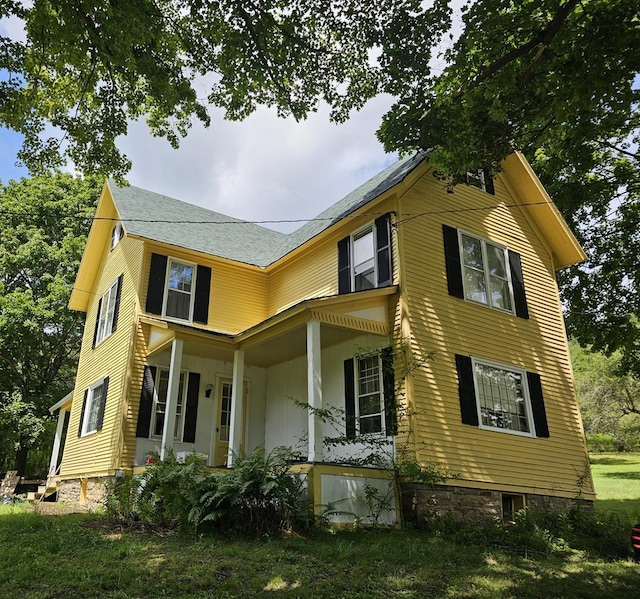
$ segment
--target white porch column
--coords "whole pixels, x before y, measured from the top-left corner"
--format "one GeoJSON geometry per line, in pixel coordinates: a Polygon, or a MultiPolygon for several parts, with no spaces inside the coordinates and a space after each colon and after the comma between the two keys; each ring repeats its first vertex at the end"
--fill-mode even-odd
{"type": "Polygon", "coordinates": [[[308,414],[308,462],[323,462],[322,420],[320,416],[314,413],[314,409],[322,409],[322,390],[320,322],[311,320],[307,325],[307,370],[308,392],[308,403],[310,407],[308,414]]]}
{"type": "Polygon", "coordinates": [[[231,418],[229,436],[229,446],[227,460],[227,467],[232,467],[236,456],[239,455],[242,438],[242,431],[244,426],[243,417],[244,374],[244,351],[240,350],[235,350],[234,355],[231,408],[231,418]]]}
{"type": "Polygon", "coordinates": [[[165,460],[168,454],[173,448],[175,424],[177,401],[179,390],[180,375],[183,351],[183,341],[178,339],[173,339],[172,346],[168,384],[168,388],[161,446],[160,459],[165,460]]]}
{"type": "Polygon", "coordinates": [[[56,473],[58,459],[60,450],[65,419],[67,412],[67,410],[60,409],[57,424],[51,456],[49,470],[48,472],[49,476],[54,476],[56,473]]]}

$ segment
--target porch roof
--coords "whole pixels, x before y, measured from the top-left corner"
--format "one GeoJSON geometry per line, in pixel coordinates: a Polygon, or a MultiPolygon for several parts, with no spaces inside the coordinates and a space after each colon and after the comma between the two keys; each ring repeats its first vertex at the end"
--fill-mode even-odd
{"type": "Polygon", "coordinates": [[[398,285],[336,296],[330,296],[304,300],[235,335],[220,331],[212,331],[194,326],[141,316],[141,321],[151,326],[147,355],[152,355],[168,349],[174,338],[180,338],[185,342],[184,353],[228,361],[233,360],[233,351],[244,350],[246,364],[264,367],[281,362],[306,354],[306,322],[317,321],[323,325],[321,347],[329,347],[362,334],[389,336],[393,328],[388,317],[389,303],[398,297],[398,285]]]}

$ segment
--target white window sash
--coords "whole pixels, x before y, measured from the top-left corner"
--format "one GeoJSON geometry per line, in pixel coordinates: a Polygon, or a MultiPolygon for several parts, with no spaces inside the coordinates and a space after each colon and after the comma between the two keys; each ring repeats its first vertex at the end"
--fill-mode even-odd
{"type": "Polygon", "coordinates": [[[192,322],[193,316],[195,301],[195,292],[197,272],[197,264],[186,261],[170,258],[167,261],[167,267],[165,279],[163,302],[163,316],[168,319],[183,322],[192,322]],[[175,264],[192,267],[191,288],[189,292],[174,288],[170,288],[170,281],[171,267],[175,264]],[[178,316],[168,315],[167,312],[170,292],[189,296],[189,304],[188,313],[186,318],[182,318],[178,316]]]}

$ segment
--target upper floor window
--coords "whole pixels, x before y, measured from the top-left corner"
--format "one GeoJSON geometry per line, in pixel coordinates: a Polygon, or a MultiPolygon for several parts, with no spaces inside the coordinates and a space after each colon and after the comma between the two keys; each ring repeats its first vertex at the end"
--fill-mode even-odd
{"type": "Polygon", "coordinates": [[[107,394],[109,378],[107,377],[98,381],[86,390],[81,412],[78,436],[83,436],[100,430],[102,426],[107,394]]]}
{"type": "Polygon", "coordinates": [[[170,317],[185,320],[191,320],[193,308],[193,291],[195,287],[195,265],[170,259],[168,265],[168,271],[164,315],[170,317]]]}
{"type": "Polygon", "coordinates": [[[208,320],[209,304],[211,281],[211,268],[168,257],[164,255],[153,253],[151,257],[146,303],[146,312],[172,318],[206,324],[208,320]]]}
{"type": "Polygon", "coordinates": [[[476,171],[468,171],[466,174],[466,183],[469,185],[491,194],[495,194],[495,192],[493,180],[489,171],[485,169],[479,169],[476,171]]]}
{"type": "Polygon", "coordinates": [[[112,251],[118,244],[124,235],[124,230],[122,224],[118,222],[112,229],[111,242],[110,247],[112,251]]]}
{"type": "Polygon", "coordinates": [[[96,323],[94,333],[93,347],[95,347],[114,332],[117,326],[118,314],[123,277],[122,274],[109,288],[100,299],[98,305],[96,323]]]}
{"type": "Polygon", "coordinates": [[[373,225],[370,226],[353,235],[352,239],[353,257],[352,282],[352,288],[356,291],[376,288],[376,278],[374,236],[373,225]]]}
{"type": "Polygon", "coordinates": [[[470,233],[461,231],[447,225],[443,225],[444,249],[448,291],[450,295],[482,304],[525,319],[529,318],[528,306],[525,292],[521,259],[518,253],[503,246],[470,233]]]}
{"type": "Polygon", "coordinates": [[[466,233],[459,232],[459,238],[465,298],[474,301],[505,311],[513,312],[512,292],[507,251],[505,247],[466,233]]]}
{"type": "Polygon", "coordinates": [[[339,293],[347,293],[353,291],[359,291],[387,286],[392,284],[391,239],[390,214],[385,214],[370,224],[338,242],[338,285],[339,293]]]}

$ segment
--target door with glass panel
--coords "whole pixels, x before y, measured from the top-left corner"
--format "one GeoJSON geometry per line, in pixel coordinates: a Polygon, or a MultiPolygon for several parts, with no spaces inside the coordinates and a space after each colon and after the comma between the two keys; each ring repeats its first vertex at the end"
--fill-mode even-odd
{"type": "MultiPolygon", "coordinates": [[[[230,439],[230,429],[232,414],[232,392],[233,388],[231,379],[221,379],[218,385],[216,426],[214,456],[214,466],[226,466],[230,439]]],[[[242,434],[240,452],[242,455],[244,448],[244,437],[247,394],[247,386],[245,382],[243,390],[242,429],[242,434]]]]}

